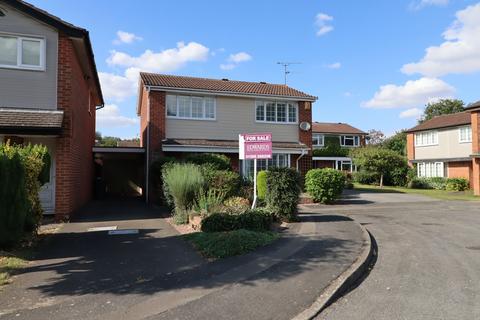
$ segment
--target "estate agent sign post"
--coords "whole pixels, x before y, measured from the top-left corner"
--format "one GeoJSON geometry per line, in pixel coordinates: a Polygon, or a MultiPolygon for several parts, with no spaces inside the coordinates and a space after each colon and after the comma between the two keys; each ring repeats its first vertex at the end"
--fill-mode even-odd
{"type": "Polygon", "coordinates": [[[257,159],[272,159],[272,133],[249,133],[245,134],[239,134],[239,159],[244,160],[254,159],[254,199],[252,205],[252,209],[256,208],[257,198],[257,159]]]}

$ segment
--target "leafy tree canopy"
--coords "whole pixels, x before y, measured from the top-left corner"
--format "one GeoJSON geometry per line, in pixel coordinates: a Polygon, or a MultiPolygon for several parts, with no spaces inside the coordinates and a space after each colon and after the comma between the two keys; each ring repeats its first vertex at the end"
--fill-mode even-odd
{"type": "Polygon", "coordinates": [[[405,129],[402,130],[397,132],[392,136],[384,140],[381,146],[387,149],[392,150],[404,156],[406,156],[407,134],[405,129]]]}
{"type": "Polygon", "coordinates": [[[440,101],[428,103],[420,120],[419,119],[419,123],[429,120],[436,116],[448,114],[452,114],[464,111],[464,101],[457,99],[441,99],[440,101]]]}

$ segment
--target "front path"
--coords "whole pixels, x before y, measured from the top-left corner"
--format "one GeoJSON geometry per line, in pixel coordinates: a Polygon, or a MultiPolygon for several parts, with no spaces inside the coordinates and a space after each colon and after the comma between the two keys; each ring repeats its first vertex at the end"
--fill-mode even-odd
{"type": "Polygon", "coordinates": [[[348,218],[336,215],[308,215],[302,218],[302,223],[293,224],[281,239],[248,255],[210,262],[197,255],[159,215],[158,211],[135,204],[130,205],[109,203],[101,203],[90,207],[79,221],[66,225],[42,250],[41,256],[21,275],[0,293],[0,319],[7,319],[202,319],[290,319],[311,305],[327,285],[355,261],[364,243],[360,227],[348,218]],[[135,235],[109,236],[106,231],[86,232],[89,227],[117,225],[119,229],[139,228],[140,233],[135,235]]]}

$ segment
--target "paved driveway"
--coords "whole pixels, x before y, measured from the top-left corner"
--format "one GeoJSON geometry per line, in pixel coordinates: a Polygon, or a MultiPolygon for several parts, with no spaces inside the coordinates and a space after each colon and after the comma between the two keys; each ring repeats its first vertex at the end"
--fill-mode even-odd
{"type": "Polygon", "coordinates": [[[345,213],[366,226],[374,236],[378,245],[378,259],[373,270],[363,283],[349,294],[325,310],[317,319],[469,319],[480,319],[480,202],[450,202],[433,200],[428,198],[414,199],[410,195],[396,194],[352,193],[344,204],[326,207],[319,206],[315,211],[326,213],[345,213]],[[358,205],[362,200],[365,205],[358,205]]]}

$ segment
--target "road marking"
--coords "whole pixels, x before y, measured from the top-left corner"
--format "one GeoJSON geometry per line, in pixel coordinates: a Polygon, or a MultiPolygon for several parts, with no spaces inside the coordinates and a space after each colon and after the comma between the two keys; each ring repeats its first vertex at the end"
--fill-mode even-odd
{"type": "Polygon", "coordinates": [[[122,230],[112,230],[107,233],[110,235],[121,235],[134,234],[138,234],[139,232],[139,230],[137,229],[126,229],[122,230]]]}
{"type": "Polygon", "coordinates": [[[117,226],[107,226],[103,227],[93,227],[86,230],[89,232],[106,231],[116,230],[117,228],[117,226]]]}

